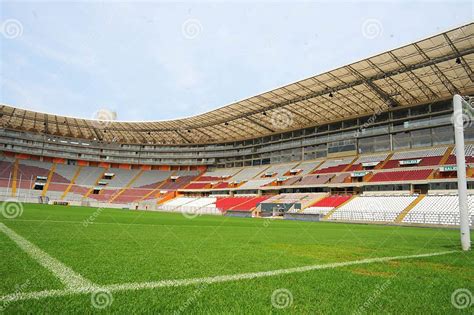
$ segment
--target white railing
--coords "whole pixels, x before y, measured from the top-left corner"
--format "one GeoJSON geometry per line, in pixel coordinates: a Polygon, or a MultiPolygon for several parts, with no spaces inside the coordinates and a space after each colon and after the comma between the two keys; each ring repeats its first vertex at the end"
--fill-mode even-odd
{"type": "Polygon", "coordinates": [[[196,206],[174,206],[160,205],[156,207],[156,211],[175,212],[182,213],[186,213],[191,215],[195,214],[196,215],[206,214],[215,215],[222,215],[222,213],[218,208],[209,206],[202,207],[196,206]]]}
{"type": "MultiPolygon", "coordinates": [[[[331,217],[329,220],[336,221],[354,221],[377,222],[393,222],[399,214],[398,212],[385,212],[345,211],[337,210],[331,217]]],[[[408,213],[402,221],[404,223],[426,224],[437,225],[460,225],[460,213],[423,212],[425,213],[408,213]]],[[[474,219],[474,213],[470,218],[470,224],[473,225],[474,219]]]]}

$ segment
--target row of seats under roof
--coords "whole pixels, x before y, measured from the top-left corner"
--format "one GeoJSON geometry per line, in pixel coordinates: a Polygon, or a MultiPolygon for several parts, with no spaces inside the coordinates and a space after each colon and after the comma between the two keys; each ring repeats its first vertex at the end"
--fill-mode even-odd
{"type": "MultiPolygon", "coordinates": [[[[267,165],[266,166],[242,167],[236,168],[218,169],[206,172],[204,176],[227,177],[231,177],[227,180],[234,181],[241,181],[253,179],[266,173],[276,173],[276,176],[283,176],[292,169],[302,169],[301,175],[307,175],[317,167],[316,171],[338,166],[352,163],[357,164],[374,162],[378,163],[385,160],[389,153],[382,154],[374,154],[361,156],[354,161],[355,157],[333,158],[329,158],[324,161],[323,159],[320,160],[304,162],[300,164],[296,163],[275,165],[271,166],[267,165]]],[[[401,160],[439,156],[443,156],[448,147],[437,147],[435,148],[414,150],[394,153],[390,160],[401,160]]],[[[466,145],[466,155],[471,157],[474,153],[473,145],[466,145]]]]}
{"type": "MultiPolygon", "coordinates": [[[[272,180],[259,178],[265,173],[276,174],[276,177],[281,177],[288,173],[290,169],[302,169],[300,175],[304,175],[308,174],[319,165],[318,170],[339,165],[344,165],[352,162],[354,157],[345,157],[347,158],[329,159],[322,164],[320,163],[324,160],[316,161],[310,161],[299,163],[292,163],[276,165],[239,168],[221,169],[206,172],[205,176],[213,176],[218,178],[224,176],[233,176],[227,181],[248,181],[253,179],[250,183],[246,184],[242,189],[254,189],[268,183],[272,180]]],[[[415,150],[403,152],[397,152],[392,156],[391,160],[426,158],[445,155],[447,147],[438,147],[424,150],[415,150]]],[[[143,187],[164,180],[170,176],[172,172],[166,171],[144,171],[130,187],[143,187]]],[[[100,175],[104,172],[105,168],[91,167],[82,167],[75,185],[88,186],[94,185],[100,175]]],[[[140,171],[138,170],[114,169],[112,168],[107,171],[116,175],[109,182],[108,187],[122,187],[128,184],[131,179],[140,171]]],[[[73,177],[76,172],[77,166],[60,164],[57,164],[55,173],[69,182],[73,177]]],[[[36,167],[44,170],[40,175],[47,175],[52,164],[48,162],[43,162],[31,160],[20,160],[20,172],[23,165],[26,166],[36,167]]],[[[379,162],[385,160],[388,153],[361,156],[353,163],[356,164],[371,162],[379,162]]],[[[12,175],[3,173],[7,172],[11,173],[12,169],[11,164],[13,160],[4,158],[2,162],[5,166],[2,176],[3,177],[12,175]]],[[[327,182],[324,175],[319,175],[322,177],[308,177],[308,184],[321,184],[327,182]]],[[[466,156],[473,156],[474,152],[474,147],[471,143],[466,146],[466,156]]],[[[197,175],[196,171],[192,172],[180,171],[176,175],[186,176],[187,175],[197,175]]],[[[299,184],[304,185],[306,180],[303,178],[299,184]]],[[[343,180],[343,174],[340,179],[343,180]]],[[[452,156],[456,153],[453,151],[452,156]]]]}

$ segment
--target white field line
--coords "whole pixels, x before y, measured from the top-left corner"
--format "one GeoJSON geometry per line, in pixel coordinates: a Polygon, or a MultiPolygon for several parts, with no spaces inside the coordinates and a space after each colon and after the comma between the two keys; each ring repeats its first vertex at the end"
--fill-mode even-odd
{"type": "MultiPolygon", "coordinates": [[[[13,219],[7,219],[3,222],[15,221],[16,222],[30,222],[53,223],[61,223],[78,224],[82,225],[87,218],[83,218],[85,219],[80,221],[62,220],[54,220],[32,219],[20,219],[17,218],[13,219]]],[[[144,226],[153,227],[170,226],[170,224],[162,223],[164,224],[155,224],[137,223],[133,222],[129,223],[111,222],[94,222],[89,222],[89,225],[104,225],[127,226],[144,226]]],[[[189,224],[184,225],[174,225],[172,226],[187,227],[195,228],[206,227],[215,227],[215,225],[207,225],[189,224]]],[[[253,227],[255,226],[233,226],[233,228],[246,228],[253,227]]],[[[0,221],[1,223],[1,218],[0,221]]]]}
{"type": "Polygon", "coordinates": [[[45,268],[51,272],[65,285],[67,289],[80,290],[90,287],[98,287],[89,281],[56,259],[52,257],[30,242],[2,223],[0,221],[0,230],[21,248],[25,252],[45,268]]]}
{"type": "Polygon", "coordinates": [[[374,258],[343,262],[314,265],[292,268],[260,272],[199,278],[184,279],[176,280],[166,280],[151,282],[129,283],[108,285],[99,287],[86,287],[78,289],[56,290],[48,290],[36,292],[16,293],[0,297],[0,302],[10,302],[22,300],[39,299],[50,297],[68,296],[68,295],[92,293],[101,290],[110,292],[160,288],[171,287],[177,287],[201,284],[208,284],[259,278],[275,276],[288,274],[305,272],[315,270],[332,269],[342,267],[365,264],[417,258],[430,257],[451,254],[459,251],[445,251],[439,252],[413,255],[386,257],[374,258]]]}

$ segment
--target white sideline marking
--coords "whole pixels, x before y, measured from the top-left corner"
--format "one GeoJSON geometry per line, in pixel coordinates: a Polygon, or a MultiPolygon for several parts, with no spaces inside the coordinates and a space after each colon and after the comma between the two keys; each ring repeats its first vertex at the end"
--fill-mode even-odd
{"type": "Polygon", "coordinates": [[[415,258],[430,257],[451,254],[459,251],[446,251],[440,252],[412,255],[387,257],[374,258],[343,262],[314,265],[292,268],[260,272],[199,278],[184,279],[176,280],[166,280],[151,282],[116,284],[97,287],[90,286],[79,288],[72,288],[64,290],[48,290],[36,292],[16,293],[0,297],[0,302],[12,302],[21,300],[40,299],[50,297],[56,297],[80,294],[92,293],[101,290],[112,292],[117,291],[124,291],[159,288],[187,286],[197,284],[208,284],[258,278],[275,276],[294,273],[299,273],[314,270],[331,269],[341,267],[356,265],[390,261],[395,260],[403,260],[415,258]]]}
{"type": "Polygon", "coordinates": [[[68,289],[81,290],[90,287],[97,287],[77,273],[56,259],[47,254],[35,245],[16,233],[16,232],[9,228],[4,224],[0,222],[0,230],[20,247],[25,252],[45,268],[52,272],[68,289]]]}

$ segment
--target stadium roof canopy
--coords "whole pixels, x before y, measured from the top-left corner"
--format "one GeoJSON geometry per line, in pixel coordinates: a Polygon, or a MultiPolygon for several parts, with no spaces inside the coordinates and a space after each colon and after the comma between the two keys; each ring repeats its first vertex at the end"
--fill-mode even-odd
{"type": "Polygon", "coordinates": [[[3,128],[25,130],[46,134],[111,142],[129,143],[184,144],[219,143],[247,139],[331,122],[363,115],[369,115],[395,107],[400,107],[431,102],[450,98],[454,93],[469,94],[474,92],[474,23],[463,26],[402,47],[281,87],[193,117],[173,120],[150,122],[100,121],[47,114],[1,105],[0,120],[3,128]]]}

